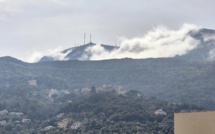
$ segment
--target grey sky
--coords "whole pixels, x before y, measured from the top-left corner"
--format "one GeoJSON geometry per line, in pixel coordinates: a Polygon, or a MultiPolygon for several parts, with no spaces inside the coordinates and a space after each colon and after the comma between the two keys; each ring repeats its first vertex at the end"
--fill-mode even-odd
{"type": "Polygon", "coordinates": [[[60,47],[63,49],[74,46],[76,44],[83,44],[83,33],[86,32],[88,36],[91,32],[93,37],[93,42],[97,43],[112,44],[114,45],[116,40],[120,37],[125,37],[130,38],[139,37],[145,34],[149,30],[159,25],[164,25],[174,29],[181,27],[184,23],[188,23],[208,28],[215,29],[215,20],[214,16],[215,10],[214,6],[215,2],[214,0],[206,0],[202,1],[190,0],[146,0],[0,0],[0,56],[10,55],[27,61],[31,55],[36,52],[39,52],[43,54],[52,50],[60,47]]]}

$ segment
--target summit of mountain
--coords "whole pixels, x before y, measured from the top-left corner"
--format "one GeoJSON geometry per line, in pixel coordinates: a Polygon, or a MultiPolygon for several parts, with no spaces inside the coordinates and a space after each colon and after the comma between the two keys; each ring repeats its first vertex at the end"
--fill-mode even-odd
{"type": "MultiPolygon", "coordinates": [[[[181,41],[181,42],[188,37],[195,41],[190,43],[196,43],[196,45],[194,44],[188,44],[194,46],[193,48],[182,55],[177,56],[177,55],[174,57],[187,60],[197,60],[210,61],[214,61],[215,59],[215,30],[203,28],[199,28],[201,29],[197,29],[189,31],[184,37],[181,41]]],[[[91,42],[88,43],[80,46],[78,46],[69,48],[62,51],[58,52],[58,54],[48,55],[45,56],[40,59],[40,62],[47,61],[69,60],[91,60],[94,55],[97,55],[97,50],[99,50],[99,54],[102,55],[102,53],[107,52],[111,54],[113,52],[118,52],[118,49],[121,53],[121,49],[128,48],[125,46],[117,47],[117,46],[101,44],[99,45],[95,43],[91,42]]],[[[126,57],[123,58],[126,58],[127,54],[128,53],[122,54],[126,57]]],[[[126,52],[131,50],[128,49],[126,52]]],[[[138,47],[134,49],[139,49],[138,47]]],[[[147,48],[146,50],[143,51],[147,51],[147,48]]],[[[139,51],[135,52],[138,53],[139,51]]],[[[107,53],[106,56],[108,56],[107,53]]],[[[103,57],[99,58],[102,59],[102,58],[103,57]]],[[[107,58],[110,59],[112,58],[107,58]]]]}
{"type": "MultiPolygon", "coordinates": [[[[64,50],[59,53],[63,55],[64,55],[62,60],[89,60],[89,57],[93,54],[89,52],[88,53],[88,49],[94,46],[96,46],[96,43],[89,42],[89,43],[79,46],[75,47],[72,47],[64,50]]],[[[100,45],[105,51],[109,51],[109,52],[118,48],[118,47],[110,45],[100,44],[100,45]]],[[[55,61],[60,59],[56,59],[52,56],[45,56],[40,59],[40,62],[47,61],[55,61]]]]}

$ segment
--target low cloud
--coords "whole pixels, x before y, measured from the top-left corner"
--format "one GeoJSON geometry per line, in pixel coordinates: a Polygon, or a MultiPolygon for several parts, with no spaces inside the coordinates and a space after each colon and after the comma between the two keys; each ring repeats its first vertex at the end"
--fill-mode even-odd
{"type": "Polygon", "coordinates": [[[122,38],[121,41],[119,48],[111,52],[106,51],[99,45],[97,45],[87,49],[87,53],[91,53],[92,55],[88,58],[91,60],[100,60],[109,59],[130,58],[135,58],[133,59],[142,58],[150,58],[169,57],[173,57],[179,55],[183,55],[197,47],[198,43],[195,39],[189,36],[188,37],[188,32],[192,30],[198,30],[198,27],[194,25],[186,24],[181,27],[181,28],[177,30],[173,30],[163,26],[158,27],[154,28],[141,37],[134,38],[132,39],[122,38]]]}
{"type": "Polygon", "coordinates": [[[61,53],[62,50],[64,50],[60,47],[57,48],[52,50],[49,50],[45,52],[33,52],[33,54],[28,57],[25,61],[29,62],[30,63],[38,62],[43,56],[49,56],[53,58],[55,59],[53,60],[64,60],[64,57],[70,52],[72,51],[68,51],[65,53],[61,53]]]}
{"type": "Polygon", "coordinates": [[[215,35],[205,35],[203,38],[204,42],[210,41],[214,40],[212,41],[215,41],[215,35]]]}
{"type": "MultiPolygon", "coordinates": [[[[117,49],[110,51],[105,50],[102,46],[98,44],[93,46],[86,49],[84,54],[80,57],[79,56],[79,60],[100,60],[113,59],[130,58],[137,59],[152,58],[171,57],[183,55],[194,49],[198,47],[199,42],[189,35],[188,33],[193,30],[199,30],[198,26],[188,24],[184,24],[180,29],[176,30],[170,29],[166,27],[162,26],[161,26],[154,28],[141,37],[131,38],[133,39],[123,38],[125,37],[120,38],[120,42],[121,42],[117,49]]],[[[40,60],[44,55],[49,56],[50,56],[56,60],[66,60],[65,56],[73,50],[66,52],[68,53],[61,53],[62,49],[63,48],[59,48],[42,53],[36,52],[35,51],[27,61],[30,62],[36,62],[40,60]]],[[[214,51],[209,52],[211,53],[211,57],[214,57],[214,51]]]]}
{"type": "Polygon", "coordinates": [[[212,49],[209,53],[208,61],[209,60],[214,60],[215,58],[215,49],[212,49]]]}
{"type": "Polygon", "coordinates": [[[39,59],[43,57],[43,53],[39,52],[32,52],[34,53],[25,60],[24,58],[24,61],[31,63],[33,63],[39,61],[39,59]]]}

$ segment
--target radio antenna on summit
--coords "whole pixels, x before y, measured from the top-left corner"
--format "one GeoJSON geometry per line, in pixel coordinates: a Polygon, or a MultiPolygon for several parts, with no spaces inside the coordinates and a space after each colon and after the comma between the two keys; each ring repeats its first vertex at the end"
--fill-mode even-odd
{"type": "Polygon", "coordinates": [[[91,42],[92,37],[90,33],[90,44],[91,42]]]}
{"type": "Polygon", "coordinates": [[[86,37],[86,33],[84,33],[84,45],[85,43],[86,37]]]}

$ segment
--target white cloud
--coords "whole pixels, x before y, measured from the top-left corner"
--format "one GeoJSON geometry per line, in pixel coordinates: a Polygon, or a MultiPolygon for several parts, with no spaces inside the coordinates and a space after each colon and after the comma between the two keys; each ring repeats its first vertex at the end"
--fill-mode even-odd
{"type": "Polygon", "coordinates": [[[215,35],[204,35],[203,40],[204,38],[204,42],[211,41],[213,40],[214,42],[215,38],[215,35]]]}
{"type": "Polygon", "coordinates": [[[70,1],[68,0],[39,0],[42,2],[46,2],[53,3],[59,5],[65,5],[70,1]]]}
{"type": "MultiPolygon", "coordinates": [[[[215,10],[213,7],[215,1],[209,0],[203,2],[199,1],[193,3],[193,0],[186,3],[185,1],[171,1],[173,0],[157,1],[154,0],[150,1],[137,0],[133,1],[129,0],[121,1],[76,0],[0,0],[0,32],[1,38],[0,42],[1,50],[0,56],[8,55],[16,57],[26,57],[25,52],[36,50],[41,51],[51,48],[55,48],[60,45],[66,48],[72,47],[76,44],[83,45],[83,34],[84,32],[93,34],[93,42],[97,43],[101,42],[105,44],[114,44],[117,37],[123,36],[129,38],[121,41],[129,40],[128,43],[132,43],[137,36],[137,41],[140,40],[140,35],[142,35],[154,25],[155,26],[162,24],[166,25],[172,28],[176,28],[177,27],[185,22],[193,23],[208,28],[214,28],[214,20],[213,13],[215,10]]],[[[134,44],[134,46],[123,43],[120,50],[130,50],[123,53],[119,52],[103,54],[105,58],[117,57],[123,57],[133,55],[130,57],[138,57],[137,55],[130,52],[138,49],[139,46],[143,50],[143,46],[149,48],[147,49],[152,50],[151,46],[134,44]]],[[[92,59],[101,59],[95,55],[93,55],[92,59]]],[[[141,56],[146,57],[146,52],[141,56]]]]}
{"type": "Polygon", "coordinates": [[[6,16],[15,16],[16,14],[23,13],[25,11],[25,7],[36,6],[38,9],[41,6],[48,6],[45,4],[54,4],[60,6],[66,6],[68,1],[69,0],[0,0],[0,18],[4,18],[5,20],[6,16]]]}
{"type": "Polygon", "coordinates": [[[62,49],[63,48],[59,47],[57,48],[52,50],[48,50],[44,52],[36,52],[36,51],[31,54],[31,55],[27,57],[28,58],[23,60],[26,61],[30,63],[38,62],[43,56],[49,56],[53,58],[55,59],[53,60],[64,60],[64,57],[70,52],[72,51],[68,51],[67,53],[61,53],[62,49]]]}
{"type": "Polygon", "coordinates": [[[33,52],[33,54],[23,61],[25,61],[31,63],[37,62],[38,61],[43,57],[43,53],[39,52],[33,52]]]}
{"type": "Polygon", "coordinates": [[[183,55],[190,51],[191,50],[197,47],[198,43],[198,42],[191,37],[186,34],[191,30],[195,30],[199,28],[193,25],[185,24],[178,30],[172,30],[163,26],[155,28],[152,30],[146,33],[144,36],[131,39],[128,39],[124,38],[121,42],[119,49],[116,50],[111,52],[106,51],[101,49],[100,46],[96,46],[92,47],[87,50],[88,53],[92,53],[92,56],[88,59],[95,60],[111,59],[116,58],[148,58],[169,57],[173,57],[177,55],[183,55]]]}
{"type": "Polygon", "coordinates": [[[208,57],[209,55],[208,60],[214,60],[215,58],[215,49],[212,49],[209,53],[208,57]]]}
{"type": "Polygon", "coordinates": [[[21,8],[24,4],[26,1],[27,0],[15,0],[17,1],[11,0],[0,0],[0,13],[7,13],[12,15],[13,14],[21,12],[21,8]]]}
{"type": "Polygon", "coordinates": [[[72,51],[67,51],[67,53],[61,53],[62,49],[61,47],[58,48],[54,50],[48,52],[51,53],[47,55],[50,56],[54,58],[54,60],[64,60],[64,58],[67,54],[71,52],[72,51]]]}

